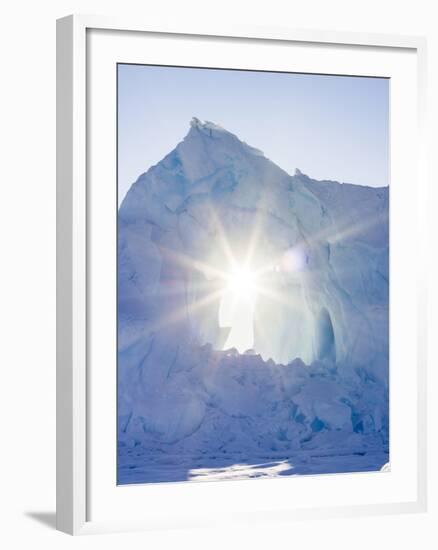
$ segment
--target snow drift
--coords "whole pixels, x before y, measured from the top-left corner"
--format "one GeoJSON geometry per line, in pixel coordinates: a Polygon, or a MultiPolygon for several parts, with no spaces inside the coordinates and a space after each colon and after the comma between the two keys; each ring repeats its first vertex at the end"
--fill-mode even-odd
{"type": "Polygon", "coordinates": [[[209,478],[208,472],[227,471],[238,463],[254,466],[242,476],[265,475],[257,465],[267,460],[287,461],[288,467],[278,470],[283,474],[379,469],[388,459],[388,188],[371,188],[311,179],[298,171],[291,177],[257,150],[215,124],[193,119],[189,133],[163,160],[138,178],[127,194],[119,210],[118,323],[119,415],[119,483],[209,478]],[[252,352],[240,354],[235,350],[223,350],[228,330],[219,325],[220,283],[213,274],[227,263],[226,242],[235,256],[244,255],[251,245],[254,269],[265,268],[263,283],[271,292],[257,297],[254,313],[254,342],[252,352]]]}

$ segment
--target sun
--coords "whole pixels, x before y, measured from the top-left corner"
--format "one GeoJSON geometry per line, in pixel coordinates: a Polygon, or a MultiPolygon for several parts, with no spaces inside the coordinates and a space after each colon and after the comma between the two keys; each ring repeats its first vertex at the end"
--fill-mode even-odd
{"type": "Polygon", "coordinates": [[[256,292],[256,274],[244,265],[239,267],[234,267],[227,275],[227,290],[231,291],[236,297],[253,297],[256,292]]]}
{"type": "Polygon", "coordinates": [[[258,289],[256,283],[257,274],[245,265],[234,264],[230,271],[225,273],[225,285],[219,310],[219,327],[226,327],[229,331],[227,338],[224,344],[223,349],[235,348],[240,354],[254,347],[254,315],[258,289]]]}

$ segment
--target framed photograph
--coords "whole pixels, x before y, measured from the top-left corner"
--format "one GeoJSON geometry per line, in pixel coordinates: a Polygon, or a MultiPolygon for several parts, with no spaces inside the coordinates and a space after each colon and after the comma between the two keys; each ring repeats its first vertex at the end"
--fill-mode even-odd
{"type": "Polygon", "coordinates": [[[421,38],[269,29],[153,29],[135,22],[72,15],[58,21],[57,46],[58,149],[57,156],[57,302],[57,528],[72,534],[102,531],[220,524],[235,522],[420,511],[426,508],[425,219],[424,145],[423,141],[425,44],[421,38]]]}

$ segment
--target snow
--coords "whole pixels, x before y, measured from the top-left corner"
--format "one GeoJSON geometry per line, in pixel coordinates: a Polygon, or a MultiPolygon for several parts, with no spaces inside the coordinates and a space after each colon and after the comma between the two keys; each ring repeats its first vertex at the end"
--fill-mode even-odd
{"type": "Polygon", "coordinates": [[[388,460],[388,323],[389,269],[388,190],[313,180],[298,170],[292,177],[259,152],[216,124],[193,118],[187,136],[159,163],[137,179],[123,201],[119,213],[118,341],[119,395],[119,483],[223,479],[353,471],[379,470],[388,460]],[[251,303],[254,326],[252,346],[249,335],[242,349],[222,349],[236,341],[223,319],[220,324],[221,298],[217,273],[229,264],[226,242],[236,257],[244,255],[250,242],[254,243],[253,268],[263,269],[262,286],[270,290],[251,303]]]}

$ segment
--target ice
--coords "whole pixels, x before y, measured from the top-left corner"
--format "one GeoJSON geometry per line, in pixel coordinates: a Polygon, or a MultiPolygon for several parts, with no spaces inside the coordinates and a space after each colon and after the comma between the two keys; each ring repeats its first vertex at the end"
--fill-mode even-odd
{"type": "Polygon", "coordinates": [[[259,152],[216,124],[193,118],[187,136],[160,162],[138,178],[126,196],[119,210],[118,342],[119,394],[119,483],[245,477],[379,469],[388,461],[388,280],[388,190],[312,179],[298,170],[292,177],[259,152]],[[238,347],[234,331],[225,325],[218,273],[229,264],[226,242],[231,244],[233,255],[242,257],[253,243],[253,267],[264,272],[260,284],[269,291],[252,302],[253,329],[240,349],[223,349],[229,345],[238,347]]]}

